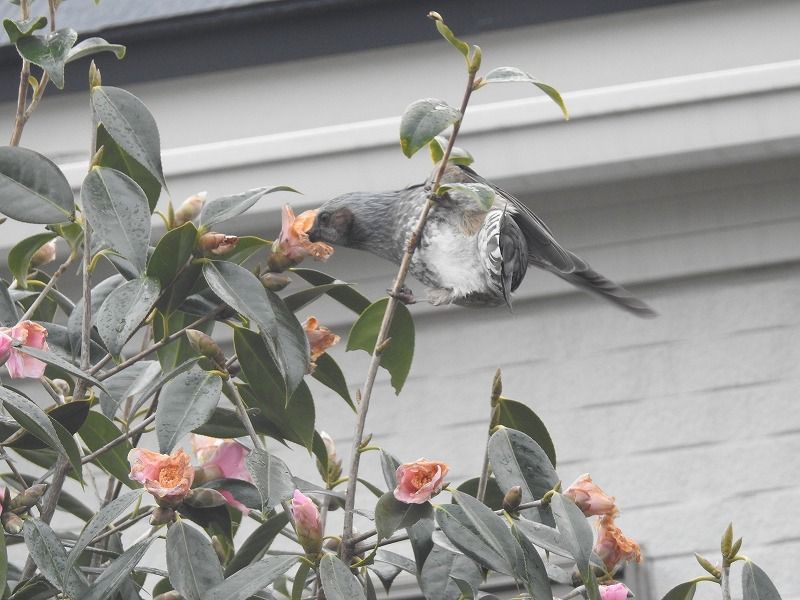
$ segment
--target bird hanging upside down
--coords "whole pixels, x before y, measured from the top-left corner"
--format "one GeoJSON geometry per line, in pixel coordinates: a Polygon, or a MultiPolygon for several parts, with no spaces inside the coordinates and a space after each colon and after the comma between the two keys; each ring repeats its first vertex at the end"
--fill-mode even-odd
{"type": "MultiPolygon", "coordinates": [[[[452,190],[443,195],[432,208],[410,267],[411,273],[428,287],[428,301],[436,305],[452,303],[463,306],[484,306],[511,305],[511,293],[521,284],[529,264],[546,270],[580,288],[594,293],[639,317],[652,317],[657,314],[645,303],[620,286],[593,270],[583,259],[559,245],[549,228],[518,199],[488,182],[468,167],[450,164],[440,184],[482,184],[490,186],[497,196],[488,211],[463,192],[452,190]]],[[[318,209],[313,226],[308,232],[309,239],[367,251],[399,264],[407,242],[426,201],[433,174],[428,182],[397,191],[348,193],[326,202],[318,209]]]]}

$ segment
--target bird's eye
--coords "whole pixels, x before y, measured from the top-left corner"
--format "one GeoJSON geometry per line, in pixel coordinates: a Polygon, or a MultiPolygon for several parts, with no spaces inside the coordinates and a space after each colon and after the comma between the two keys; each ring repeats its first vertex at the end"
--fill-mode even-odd
{"type": "Polygon", "coordinates": [[[331,214],[327,212],[324,212],[319,215],[318,219],[321,226],[328,226],[330,223],[331,218],[331,214]]]}

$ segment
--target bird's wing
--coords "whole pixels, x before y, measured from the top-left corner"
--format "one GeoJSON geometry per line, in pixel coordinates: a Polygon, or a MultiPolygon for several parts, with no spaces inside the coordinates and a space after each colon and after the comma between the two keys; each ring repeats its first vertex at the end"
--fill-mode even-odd
{"type": "Polygon", "coordinates": [[[496,194],[512,207],[511,215],[519,227],[526,240],[529,260],[532,264],[546,263],[550,269],[560,273],[570,273],[581,268],[581,263],[576,263],[574,259],[577,258],[558,244],[549,228],[523,203],[514,196],[483,178],[470,168],[465,166],[459,166],[461,174],[473,182],[487,185],[494,189],[496,194]]]}
{"type": "Polygon", "coordinates": [[[511,292],[518,287],[525,275],[528,264],[528,254],[526,240],[521,230],[505,208],[490,210],[487,214],[478,236],[478,244],[481,249],[480,257],[486,270],[497,290],[502,293],[503,299],[511,309],[511,292]]]}

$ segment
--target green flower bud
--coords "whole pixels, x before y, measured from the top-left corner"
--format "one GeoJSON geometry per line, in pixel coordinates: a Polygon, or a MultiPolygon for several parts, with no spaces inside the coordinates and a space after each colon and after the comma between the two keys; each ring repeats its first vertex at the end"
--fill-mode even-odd
{"type": "Polygon", "coordinates": [[[508,490],[504,497],[502,506],[504,511],[511,513],[515,513],[521,504],[522,496],[522,490],[521,486],[514,486],[508,490]]]}
{"type": "Polygon", "coordinates": [[[10,534],[19,534],[22,530],[24,522],[22,518],[13,512],[4,512],[0,518],[0,522],[2,522],[3,529],[10,534]]]}
{"type": "Polygon", "coordinates": [[[37,484],[28,488],[13,498],[9,504],[8,509],[16,514],[20,514],[25,512],[29,509],[37,504],[44,494],[47,488],[47,484],[37,484]]]}
{"type": "Polygon", "coordinates": [[[221,367],[225,365],[226,359],[218,344],[208,335],[199,330],[191,329],[187,329],[185,334],[192,348],[201,355],[210,359],[221,367]]]}

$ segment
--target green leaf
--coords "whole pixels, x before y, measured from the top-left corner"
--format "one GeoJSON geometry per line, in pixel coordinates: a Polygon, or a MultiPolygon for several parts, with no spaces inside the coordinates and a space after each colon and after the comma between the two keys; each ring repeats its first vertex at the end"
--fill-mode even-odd
{"type": "Polygon", "coordinates": [[[105,567],[103,572],[87,591],[85,596],[81,596],[81,600],[106,600],[114,597],[114,593],[125,580],[144,555],[154,538],[150,537],[135,544],[105,567]]]}
{"type": "MultiPolygon", "coordinates": [[[[120,437],[122,433],[113,422],[98,412],[90,411],[85,422],[78,433],[90,451],[94,452],[109,442],[120,437]]],[[[129,477],[130,465],[126,457],[132,448],[130,440],[125,440],[94,459],[93,463],[99,466],[129,488],[139,488],[142,484],[132,481],[129,477]]]]}
{"type": "Polygon", "coordinates": [[[440,185],[438,189],[439,193],[448,193],[448,195],[457,197],[460,196],[465,197],[473,204],[482,211],[488,211],[493,205],[495,198],[495,190],[491,187],[485,184],[477,183],[453,183],[440,185]]]}
{"type": "Polygon", "coordinates": [[[225,568],[225,576],[229,577],[254,561],[260,559],[270,547],[272,543],[279,533],[289,522],[288,514],[283,512],[276,512],[263,523],[257,527],[243,543],[225,568]]]}
{"type": "Polygon", "coordinates": [[[271,242],[256,236],[239,236],[238,242],[233,250],[224,256],[227,261],[241,265],[261,249],[266,247],[271,246],[271,242]]]}
{"type": "Polygon", "coordinates": [[[134,266],[137,274],[141,274],[145,269],[151,229],[148,201],[141,188],[135,181],[123,173],[107,167],[94,167],[84,179],[81,191],[83,209],[92,228],[102,240],[134,266]]]}
{"type": "Polygon", "coordinates": [[[401,463],[397,458],[382,449],[380,451],[380,456],[382,472],[385,482],[389,490],[393,490],[397,484],[396,472],[401,463]]]}
{"type": "Polygon", "coordinates": [[[432,510],[430,503],[426,502],[422,504],[410,504],[399,501],[394,496],[392,491],[382,494],[375,507],[375,525],[379,541],[388,538],[397,530],[412,526],[422,518],[430,518],[432,510]]]}
{"type": "Polygon", "coordinates": [[[161,164],[159,131],[155,120],[145,105],[136,96],[120,88],[105,86],[95,86],[90,93],[95,119],[103,125],[114,140],[123,150],[139,163],[166,188],[161,164]]]}
{"type": "Polygon", "coordinates": [[[211,289],[227,304],[256,323],[267,343],[267,348],[278,366],[286,385],[286,396],[291,394],[309,370],[309,354],[308,343],[304,330],[295,317],[275,294],[264,288],[256,277],[249,271],[232,263],[221,261],[216,261],[203,264],[203,274],[211,289]]]}
{"type": "MultiPolygon", "coordinates": [[[[398,303],[388,336],[391,340],[381,355],[380,365],[386,369],[391,374],[391,383],[398,395],[402,388],[410,370],[413,357],[415,336],[413,320],[409,311],[405,305],[398,303]]],[[[359,349],[372,354],[384,314],[389,300],[385,298],[370,305],[361,315],[353,326],[348,336],[347,351],[359,349]]]]}
{"type": "Polygon", "coordinates": [[[589,588],[588,575],[593,544],[593,534],[591,526],[585,516],[572,500],[560,494],[555,494],[552,498],[550,504],[557,528],[576,562],[578,568],[589,588]]]}
{"type": "Polygon", "coordinates": [[[25,289],[27,285],[27,276],[30,269],[30,263],[33,256],[40,248],[50,241],[57,237],[56,233],[48,232],[34,235],[24,239],[10,249],[7,260],[9,269],[16,280],[20,288],[25,289]]]}
{"type": "Polygon", "coordinates": [[[43,28],[47,25],[47,18],[43,16],[39,16],[21,20],[14,20],[9,18],[3,19],[3,26],[7,34],[12,45],[16,45],[17,41],[22,37],[29,36],[34,32],[43,28]]]}
{"type": "MultiPolygon", "coordinates": [[[[120,275],[112,275],[102,281],[92,288],[91,299],[91,312],[93,325],[96,318],[97,313],[102,304],[111,292],[122,284],[126,280],[120,275]]],[[[83,297],[76,304],[68,319],[67,326],[73,356],[80,356],[83,315],[83,297]]],[[[99,334],[94,334],[99,341],[99,334]]]]}
{"type": "Polygon", "coordinates": [[[327,600],[366,600],[362,586],[347,566],[337,557],[327,553],[321,560],[319,566],[319,573],[325,595],[327,600]]]}
{"type": "Polygon", "coordinates": [[[498,424],[524,433],[536,442],[548,456],[553,467],[556,467],[556,451],[551,437],[543,421],[526,405],[520,402],[501,397],[498,402],[499,410],[498,424]]]}
{"type": "Polygon", "coordinates": [[[573,552],[570,545],[560,531],[554,528],[536,521],[520,518],[515,523],[518,530],[533,543],[538,546],[551,553],[568,558],[573,558],[573,552]]]}
{"type": "MultiPolygon", "coordinates": [[[[46,413],[52,420],[62,425],[69,435],[76,433],[85,421],[90,407],[90,401],[73,401],[62,405],[57,405],[48,409],[46,413]]],[[[23,429],[19,429],[13,435],[9,435],[2,444],[8,447],[33,450],[47,447],[40,440],[23,429]]]]}
{"type": "Polygon", "coordinates": [[[524,82],[533,84],[553,100],[558,105],[562,112],[565,120],[569,120],[569,113],[561,95],[554,87],[542,82],[531,75],[515,67],[500,67],[492,70],[483,77],[478,87],[491,83],[524,82]]]}
{"type": "Polygon", "coordinates": [[[260,493],[256,487],[248,481],[232,478],[222,478],[208,481],[199,486],[200,487],[221,491],[228,491],[234,499],[240,502],[248,508],[255,510],[260,510],[262,506],[260,493]]]}
{"type": "Polygon", "coordinates": [[[183,520],[179,519],[169,527],[166,539],[166,558],[170,581],[175,589],[187,600],[204,600],[206,592],[224,580],[221,566],[208,538],[198,530],[188,525],[183,520]]]}
{"type": "Polygon", "coordinates": [[[458,110],[448,105],[443,101],[433,98],[429,98],[415,101],[406,108],[401,118],[400,133],[400,142],[403,153],[409,158],[415,154],[418,150],[426,145],[448,127],[459,120],[462,115],[458,110]]]}
{"type": "Polygon", "coordinates": [[[86,578],[73,566],[69,572],[69,576],[62,587],[62,580],[67,572],[66,568],[67,554],[61,542],[51,528],[45,523],[38,519],[26,519],[23,528],[23,535],[31,557],[42,574],[49,582],[73,598],[83,598],[88,585],[86,578]]]}
{"type": "Polygon", "coordinates": [[[19,322],[19,315],[16,304],[12,299],[7,285],[4,281],[0,280],[0,326],[11,327],[19,322]]]}
{"type": "Polygon", "coordinates": [[[84,380],[101,389],[104,389],[104,385],[94,377],[84,372],[71,363],[54,353],[45,351],[29,346],[18,346],[16,349],[20,352],[34,357],[48,364],[59,368],[74,376],[84,380]]]}
{"type": "Polygon", "coordinates": [[[661,600],[692,600],[695,595],[697,583],[693,581],[682,583],[668,591],[666,595],[661,600]]]}
{"type": "Polygon", "coordinates": [[[70,184],[57,165],[44,156],[29,149],[10,147],[0,147],[0,212],[13,219],[24,222],[41,224],[60,223],[71,220],[74,213],[74,198],[70,184]]]}
{"type": "Polygon", "coordinates": [[[142,360],[104,380],[106,391],[99,394],[101,408],[104,415],[112,420],[119,409],[127,399],[139,394],[157,379],[161,372],[161,368],[158,361],[148,360],[142,360]]]}
{"type": "Polygon", "coordinates": [[[65,453],[73,469],[76,479],[83,485],[82,463],[80,451],[71,433],[58,422],[50,419],[56,431],[58,437],[62,445],[65,449],[65,453]]]}
{"type": "Polygon", "coordinates": [[[139,278],[130,280],[111,292],[98,311],[96,321],[96,327],[108,350],[114,356],[119,356],[128,340],[135,333],[154,306],[160,293],[160,286],[157,280],[149,277],[144,276],[139,278]]]}
{"type": "Polygon", "coordinates": [[[55,451],[65,456],[67,455],[53,424],[49,417],[39,406],[29,399],[4,387],[0,387],[0,399],[8,413],[26,430],[46,444],[55,451]]]}
{"type": "Polygon", "coordinates": [[[163,288],[169,285],[190,258],[194,248],[197,235],[197,230],[193,223],[189,222],[167,232],[157,244],[148,262],[146,270],[147,275],[158,280],[163,288]]]}
{"type": "Polygon", "coordinates": [[[210,590],[203,596],[204,600],[246,600],[260,590],[272,583],[275,578],[289,570],[297,561],[299,557],[293,556],[271,556],[246,567],[229,577],[223,582],[210,590]]]}
{"type": "Polygon", "coordinates": [[[279,191],[284,191],[298,193],[296,189],[286,186],[266,186],[252,189],[238,194],[215,199],[205,203],[202,209],[199,220],[201,227],[207,230],[212,226],[235,217],[249,210],[259,199],[268,194],[279,191]]]}
{"type": "Polygon", "coordinates": [[[439,546],[434,546],[424,562],[419,579],[420,585],[426,600],[459,600],[461,593],[453,578],[468,582],[476,587],[481,583],[482,579],[481,571],[475,563],[464,555],[454,553],[439,546]]]}
{"type": "MultiPolygon", "coordinates": [[[[494,511],[502,509],[504,494],[500,489],[495,479],[490,477],[487,482],[486,491],[483,502],[494,511]]],[[[477,491],[480,478],[476,477],[467,480],[457,486],[457,490],[473,497],[477,497],[477,491]]]]}
{"type": "Polygon", "coordinates": [[[6,586],[7,581],[8,569],[8,561],[7,550],[5,540],[5,534],[0,537],[0,590],[4,590],[6,586]]]}
{"type": "MultiPolygon", "coordinates": [[[[433,163],[437,163],[443,159],[445,150],[449,142],[449,140],[443,136],[436,136],[429,144],[429,149],[433,163]]],[[[467,151],[459,147],[454,146],[451,151],[448,162],[459,165],[470,166],[474,161],[474,157],[467,151]]]]}
{"type": "Polygon", "coordinates": [[[161,453],[169,454],[178,442],[188,433],[207,422],[210,418],[219,401],[222,390],[222,380],[220,376],[210,373],[196,365],[189,370],[180,374],[164,386],[156,411],[155,427],[161,453]]]}
{"type": "Polygon", "coordinates": [[[465,580],[452,576],[449,578],[456,584],[458,588],[461,593],[463,600],[475,600],[477,593],[477,587],[473,587],[471,583],[465,580]]]}
{"type": "Polygon", "coordinates": [[[502,428],[490,437],[488,448],[490,461],[494,475],[501,489],[506,492],[515,485],[521,485],[523,494],[522,501],[524,503],[539,499],[556,485],[559,479],[547,455],[537,443],[524,433],[512,429],[502,428]]]}
{"type": "MultiPolygon", "coordinates": [[[[329,296],[357,314],[361,314],[371,303],[369,299],[349,286],[329,288],[326,292],[329,296]]],[[[313,285],[317,286],[335,283],[345,283],[326,274],[316,270],[305,268],[296,267],[291,269],[291,271],[313,285]]]]}
{"type": "Polygon", "coordinates": [[[150,212],[154,211],[161,193],[161,183],[149,171],[122,148],[111,136],[103,125],[98,125],[96,147],[104,149],[99,159],[99,166],[115,169],[129,177],[139,185],[147,198],[150,212]]]}
{"type": "Polygon", "coordinates": [[[751,561],[747,560],[744,565],[742,573],[743,600],[781,600],[781,596],[771,580],[765,572],[757,565],[751,561]]]}
{"type": "Polygon", "coordinates": [[[48,75],[55,86],[59,89],[64,89],[64,66],[69,53],[77,39],[77,33],[72,29],[62,29],[43,36],[31,35],[20,37],[15,44],[20,55],[32,63],[42,68],[48,75]]]}
{"type": "Polygon", "coordinates": [[[446,40],[466,58],[468,57],[469,51],[469,45],[455,36],[450,28],[442,21],[436,19],[435,22],[437,29],[444,39],[446,40]]]}
{"type": "Polygon", "coordinates": [[[128,506],[142,495],[142,490],[136,490],[125,494],[115,499],[101,508],[91,521],[87,523],[66,558],[66,565],[62,574],[70,572],[85,549],[89,546],[93,539],[102,533],[104,529],[114,521],[128,506]]]}
{"type": "Polygon", "coordinates": [[[286,464],[279,458],[262,449],[253,449],[246,458],[246,467],[252,476],[253,480],[261,495],[264,510],[272,509],[283,501],[291,498],[295,489],[295,484],[286,464]]]}
{"type": "Polygon", "coordinates": [[[301,600],[308,584],[308,576],[310,572],[310,566],[307,562],[303,562],[299,566],[294,575],[294,580],[291,593],[291,600],[301,600]]]}
{"type": "Polygon", "coordinates": [[[341,287],[352,285],[344,282],[324,284],[304,289],[284,296],[283,300],[287,307],[293,312],[298,311],[327,293],[331,290],[341,287]]]}
{"type": "Polygon", "coordinates": [[[532,597],[538,600],[553,600],[553,594],[546,567],[538,551],[528,539],[518,529],[515,525],[512,525],[512,531],[516,539],[522,550],[523,563],[524,567],[521,572],[517,573],[517,578],[525,580],[527,588],[532,597]]]}
{"type": "Polygon", "coordinates": [[[247,329],[236,327],[234,331],[234,349],[238,358],[243,373],[247,381],[253,390],[257,403],[255,407],[259,408],[264,415],[281,418],[271,413],[278,412],[281,416],[286,403],[286,386],[279,369],[272,357],[265,341],[259,334],[247,329]]]}
{"type": "MultiPolygon", "coordinates": [[[[197,357],[197,353],[191,346],[188,339],[182,335],[162,347],[157,351],[159,362],[164,371],[168,372],[188,360],[197,357]]],[[[160,341],[196,321],[196,316],[179,311],[175,311],[167,316],[160,312],[156,313],[152,322],[154,339],[160,341]]],[[[214,328],[214,320],[209,320],[202,324],[195,326],[195,329],[212,336],[214,328]]]]}
{"type": "Polygon", "coordinates": [[[316,359],[316,367],[312,373],[312,377],[342,397],[351,409],[356,410],[352,399],[350,395],[347,383],[343,373],[334,359],[328,353],[324,353],[316,359]]]}
{"type": "Polygon", "coordinates": [[[81,41],[71,48],[67,56],[65,63],[69,63],[84,57],[104,52],[111,52],[115,55],[117,59],[123,59],[126,52],[126,47],[122,45],[108,43],[105,39],[97,37],[92,37],[81,41]]]}
{"type": "MultiPolygon", "coordinates": [[[[237,412],[229,409],[218,407],[209,422],[195,430],[194,433],[224,439],[247,436],[247,432],[242,424],[237,412]]],[[[253,411],[248,411],[252,422],[257,433],[268,435],[282,442],[281,432],[267,419],[253,411]]]]}

